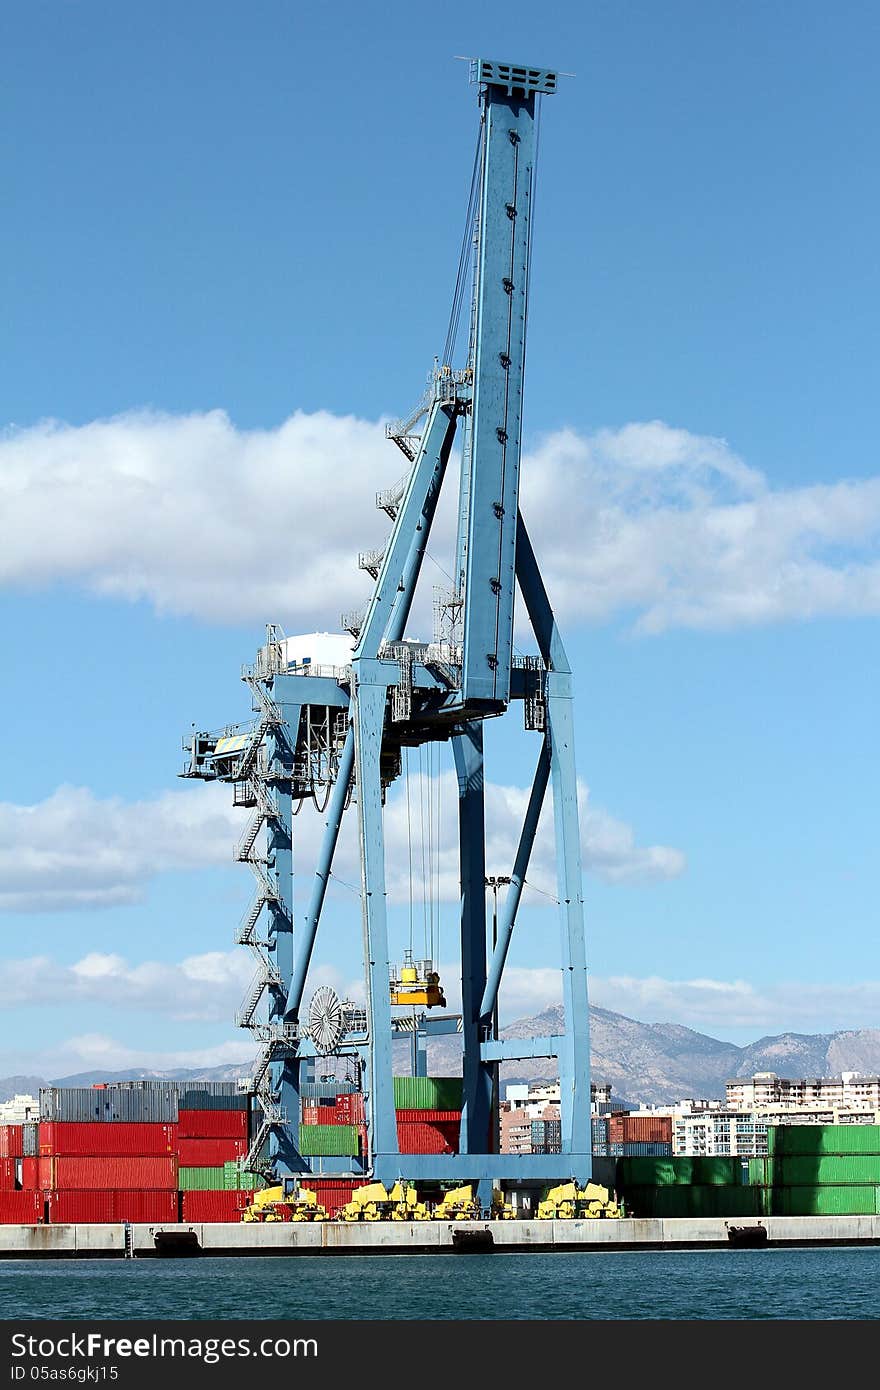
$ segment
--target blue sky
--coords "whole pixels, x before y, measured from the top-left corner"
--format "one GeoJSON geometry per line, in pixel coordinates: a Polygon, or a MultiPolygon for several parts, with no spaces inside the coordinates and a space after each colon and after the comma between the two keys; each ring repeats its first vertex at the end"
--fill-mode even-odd
{"type": "MultiPolygon", "coordinates": [[[[181,733],[248,714],[238,674],[273,619],[292,632],[332,627],[365,593],[353,557],[383,536],[370,496],[399,472],[380,422],[410,407],[445,336],[477,122],[462,53],[550,64],[574,74],[543,107],[526,392],[523,505],[563,621],[576,672],[590,963],[595,1001],[643,1019],[670,1019],[740,1042],[768,1033],[875,1026],[879,1018],[876,703],[880,598],[880,483],[876,445],[880,207],[876,178],[880,17],[874,4],[647,3],[444,5],[442,23],[428,6],[192,3],[125,7],[94,3],[7,5],[2,23],[3,361],[0,376],[0,597],[5,663],[0,829],[0,919],[5,981],[0,1072],[239,1058],[250,1050],[228,1021],[250,972],[230,942],[251,885],[230,859],[238,822],[220,794],[176,781],[181,733]]],[[[502,1014],[528,1013],[555,996],[553,908],[534,893],[523,916],[502,1014]]],[[[489,752],[499,873],[534,746],[493,729],[489,752]]],[[[357,975],[358,903],[341,888],[331,900],[317,977],[348,987],[357,975]]],[[[451,959],[455,903],[444,901],[440,959],[451,959]]],[[[401,887],[391,917],[400,944],[409,910],[401,887]]]]}

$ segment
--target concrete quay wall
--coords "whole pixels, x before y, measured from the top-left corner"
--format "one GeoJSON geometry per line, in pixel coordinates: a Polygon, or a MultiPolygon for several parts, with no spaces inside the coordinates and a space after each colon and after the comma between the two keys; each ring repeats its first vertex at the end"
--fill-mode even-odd
{"type": "MultiPolygon", "coordinates": [[[[533,1250],[582,1251],[708,1248],[729,1246],[724,1220],[717,1218],[646,1218],[613,1220],[393,1223],[212,1223],[132,1225],[132,1253],[140,1258],[157,1256],[154,1239],[156,1231],[195,1231],[201,1251],[207,1255],[453,1253],[453,1231],[491,1231],[494,1249],[512,1252],[533,1250]]],[[[113,1223],[45,1226],[0,1226],[0,1258],[123,1258],[125,1253],[125,1227],[113,1223]]],[[[880,1244],[880,1216],[840,1216],[832,1217],[763,1217],[771,1245],[880,1244]]],[[[757,1224],[752,1219],[739,1224],[757,1224]]]]}

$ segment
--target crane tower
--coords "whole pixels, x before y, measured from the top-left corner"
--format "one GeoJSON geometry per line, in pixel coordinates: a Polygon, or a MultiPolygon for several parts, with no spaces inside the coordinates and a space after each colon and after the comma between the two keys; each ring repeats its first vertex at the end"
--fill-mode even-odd
{"type": "Polygon", "coordinates": [[[242,670],[256,713],[251,724],[191,735],[185,776],[232,783],[234,802],[253,812],[235,854],[255,873],[256,894],[235,938],[255,956],[256,976],[238,1017],[261,1046],[252,1081],[262,1116],[248,1159],[265,1159],[277,1175],[310,1173],[313,1161],[299,1152],[300,1077],[306,1060],[328,1052],[353,1058],[363,1078],[369,1143],[359,1169],[388,1184],[398,1178],[494,1183],[590,1177],[590,1137],[588,1005],[570,666],[519,505],[522,411],[538,105],[557,88],[557,73],[546,69],[477,59],[470,68],[479,93],[479,134],[465,244],[473,254],[472,275],[460,264],[453,322],[471,285],[467,361],[454,367],[455,325],[417,409],[385,431],[407,458],[406,476],[376,499],[393,524],[384,548],[360,556],[360,565],[376,581],[365,612],[343,616],[350,638],[325,639],[317,660],[272,625],[253,665],[242,670]],[[438,742],[450,744],[458,788],[462,1064],[463,1098],[458,1153],[400,1155],[394,1105],[391,1039],[406,1023],[394,1009],[418,999],[429,1007],[443,1000],[438,981],[411,959],[393,981],[386,902],[385,793],[401,773],[407,750],[438,742]],[[552,785],[564,1030],[560,1035],[505,1042],[496,1035],[498,994],[547,787],[552,785]],[[483,733],[486,720],[504,716],[518,702],[538,757],[505,898],[489,935],[487,916],[483,733]],[[365,1009],[319,988],[305,1005],[306,987],[343,817],[358,818],[365,1009]],[[561,1084],[561,1154],[499,1154],[493,1116],[493,1089],[502,1060],[557,1057],[561,1084]],[[433,641],[405,636],[438,502],[458,434],[460,444],[455,568],[450,587],[437,602],[433,641]],[[307,884],[308,908],[295,920],[292,853],[295,811],[307,796],[323,806],[323,839],[307,884]],[[517,585],[537,648],[536,656],[517,656],[512,638],[517,585]]]}

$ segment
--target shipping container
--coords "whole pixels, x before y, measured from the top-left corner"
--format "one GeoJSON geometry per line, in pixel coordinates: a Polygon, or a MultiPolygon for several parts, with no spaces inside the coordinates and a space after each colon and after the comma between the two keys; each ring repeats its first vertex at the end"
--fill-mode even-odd
{"type": "Polygon", "coordinates": [[[32,1157],[38,1155],[39,1151],[38,1143],[39,1129],[39,1125],[35,1122],[27,1122],[22,1127],[22,1150],[23,1156],[32,1157]]]}
{"type": "Polygon", "coordinates": [[[399,1151],[404,1154],[437,1154],[458,1152],[459,1126],[448,1127],[410,1122],[397,1124],[399,1151]]]}
{"type": "Polygon", "coordinates": [[[242,1212],[249,1199],[246,1193],[229,1190],[222,1191],[187,1191],[182,1194],[181,1207],[181,1220],[185,1222],[240,1222],[242,1212]]]}
{"type": "Polygon", "coordinates": [[[0,1191],[11,1191],[16,1189],[19,1169],[18,1165],[21,1160],[13,1157],[0,1158],[0,1191]]]}
{"type": "Polygon", "coordinates": [[[43,1213],[43,1200],[42,1193],[32,1190],[0,1191],[0,1224],[19,1224],[28,1225],[41,1223],[43,1213]]]}
{"type": "Polygon", "coordinates": [[[315,1191],[318,1202],[324,1209],[329,1217],[335,1218],[341,1209],[351,1201],[354,1190],[363,1184],[365,1180],[359,1179],[349,1181],[341,1180],[331,1181],[311,1178],[300,1183],[301,1187],[315,1191]]]}
{"type": "Polygon", "coordinates": [[[127,1156],[113,1157],[53,1156],[39,1158],[39,1181],[41,1189],[50,1190],[82,1189],[87,1190],[112,1189],[126,1190],[137,1189],[177,1189],[177,1160],[172,1156],[127,1156]]]}
{"type": "Polygon", "coordinates": [[[618,1164],[618,1186],[625,1188],[633,1187],[685,1185],[693,1183],[694,1159],[684,1156],[655,1157],[644,1157],[621,1158],[618,1164]]]}
{"type": "Polygon", "coordinates": [[[357,1156],[360,1150],[360,1140],[357,1125],[301,1125],[300,1130],[300,1153],[305,1156],[341,1156],[348,1157],[357,1156]]]}
{"type": "Polygon", "coordinates": [[[251,1191],[259,1189],[267,1185],[266,1179],[260,1174],[242,1168],[236,1160],[224,1164],[224,1190],[251,1191]]]}
{"type": "Polygon", "coordinates": [[[402,1109],[462,1110],[462,1077],[419,1077],[395,1076],[393,1080],[395,1107],[402,1109]]]}
{"type": "Polygon", "coordinates": [[[880,1184],[880,1155],[862,1154],[830,1154],[814,1156],[792,1154],[769,1159],[754,1159],[749,1161],[749,1181],[758,1185],[777,1186],[804,1186],[880,1184]]]}
{"type": "Polygon", "coordinates": [[[880,1154],[880,1125],[781,1125],[768,1127],[768,1156],[795,1155],[814,1156],[856,1154],[880,1154]]]}
{"type": "Polygon", "coordinates": [[[246,1140],[248,1132],[248,1116],[246,1111],[240,1109],[230,1110],[191,1110],[180,1108],[177,1133],[180,1139],[189,1138],[237,1138],[246,1140]]]}
{"type": "Polygon", "coordinates": [[[174,1124],[148,1123],[43,1121],[39,1131],[39,1151],[41,1156],[100,1156],[115,1157],[128,1156],[141,1157],[174,1154],[177,1146],[177,1132],[174,1124]]]}
{"type": "Polygon", "coordinates": [[[396,1116],[398,1124],[410,1122],[438,1124],[446,1125],[451,1124],[459,1125],[461,1120],[461,1109],[440,1109],[396,1108],[396,1116]]]}
{"type": "Polygon", "coordinates": [[[661,1143],[635,1142],[634,1143],[608,1144],[608,1152],[617,1157],[665,1157],[672,1156],[672,1143],[661,1143]]]}
{"type": "Polygon", "coordinates": [[[775,1187],[771,1190],[772,1214],[797,1216],[872,1215],[880,1214],[880,1186],[865,1184],[861,1185],[795,1186],[775,1187]]]}
{"type": "Polygon", "coordinates": [[[39,1160],[35,1155],[22,1156],[21,1162],[21,1176],[20,1181],[22,1189],[35,1190],[39,1185],[39,1160]]]}
{"type": "Polygon", "coordinates": [[[679,1184],[666,1186],[634,1186],[625,1188],[621,1194],[627,1216],[669,1218],[718,1217],[724,1218],[758,1216],[766,1214],[760,1189],[739,1186],[701,1185],[679,1184]]]}
{"type": "Polygon", "coordinates": [[[181,1165],[192,1167],[222,1166],[225,1162],[244,1156],[248,1147],[246,1138],[178,1138],[178,1158],[181,1165]]]}
{"type": "Polygon", "coordinates": [[[18,1124],[2,1124],[0,1128],[0,1159],[21,1157],[23,1153],[23,1137],[22,1132],[23,1126],[18,1124]]]}
{"type": "Polygon", "coordinates": [[[342,1080],[329,1082],[305,1082],[301,1084],[301,1096],[303,1100],[313,1100],[330,1099],[342,1094],[355,1092],[356,1088],[353,1083],[342,1080]]]}
{"type": "Polygon", "coordinates": [[[176,1124],[178,1116],[178,1094],[165,1083],[162,1088],[154,1087],[135,1089],[118,1085],[99,1087],[49,1087],[40,1089],[40,1120],[84,1123],[109,1122],[176,1124]]]}
{"type": "Polygon", "coordinates": [[[693,1157],[692,1183],[700,1185],[720,1185],[729,1186],[742,1185],[744,1178],[743,1159],[735,1156],[714,1156],[702,1155],[693,1157]]]}
{"type": "Polygon", "coordinates": [[[180,1166],[178,1170],[178,1188],[182,1191],[206,1191],[225,1190],[225,1166],[207,1167],[180,1166]]]}
{"type": "Polygon", "coordinates": [[[608,1118],[608,1142],[628,1144],[639,1143],[672,1143],[672,1118],[668,1116],[645,1116],[629,1114],[611,1114],[608,1118]]]}
{"type": "Polygon", "coordinates": [[[179,1198],[176,1190],[71,1190],[48,1193],[49,1221],[53,1224],[139,1222],[177,1222],[179,1218],[179,1198]]]}
{"type": "Polygon", "coordinates": [[[246,1092],[239,1091],[234,1083],[218,1083],[229,1088],[221,1091],[196,1088],[195,1083],[188,1083],[188,1088],[178,1091],[178,1108],[189,1111],[229,1111],[234,1110],[246,1112],[249,1108],[249,1098],[246,1092]]]}

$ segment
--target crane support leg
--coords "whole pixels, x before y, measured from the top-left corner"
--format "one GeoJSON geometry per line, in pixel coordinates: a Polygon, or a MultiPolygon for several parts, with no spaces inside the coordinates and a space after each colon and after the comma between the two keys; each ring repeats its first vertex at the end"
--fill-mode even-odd
{"type": "Polygon", "coordinates": [[[489,973],[480,1008],[480,1019],[485,1026],[491,1018],[496,1005],[499,987],[514,928],[518,907],[549,779],[551,760],[546,739],[541,750],[517,850],[513,871],[498,926],[497,940],[490,964],[489,973]]]}
{"type": "Polygon", "coordinates": [[[461,894],[461,959],[463,1058],[463,1103],[460,1144],[462,1152],[484,1153],[492,1151],[489,1141],[494,1064],[482,1063],[480,1051],[480,1005],[486,985],[486,921],[483,726],[481,721],[471,721],[453,738],[452,745],[459,790],[459,827],[461,894]]]}
{"type": "Polygon", "coordinates": [[[295,943],[295,962],[291,982],[284,1009],[284,1021],[296,1021],[302,1001],[302,996],[314,946],[344,811],[347,801],[354,761],[354,729],[350,724],[339,762],[337,779],[334,785],[324,830],[309,907],[299,936],[295,943]]]}
{"type": "Polygon", "coordinates": [[[387,675],[380,662],[363,659],[354,662],[355,684],[352,693],[352,708],[360,849],[364,958],[367,963],[367,1019],[370,1041],[369,1099],[375,1177],[384,1182],[398,1177],[399,1157],[392,1074],[390,980],[385,877],[382,792],[380,762],[387,693],[387,675]]]}
{"type": "MultiPolygon", "coordinates": [[[[550,672],[547,678],[547,717],[550,745],[561,935],[561,955],[563,978],[563,999],[566,1027],[559,1056],[561,1097],[562,1153],[591,1153],[590,1118],[590,1069],[589,1022],[577,787],[570,675],[550,672]]],[[[586,1179],[588,1173],[575,1175],[586,1179]]]]}
{"type": "MultiPolygon", "coordinates": [[[[563,1153],[590,1154],[590,1073],[589,1022],[578,807],[570,666],[522,516],[518,517],[516,571],[523,599],[544,661],[550,668],[546,676],[547,736],[549,741],[557,864],[557,883],[561,920],[561,952],[566,1028],[559,1058],[561,1093],[562,1147],[563,1153]]],[[[588,1172],[575,1175],[579,1178],[590,1176],[588,1172]]]]}

